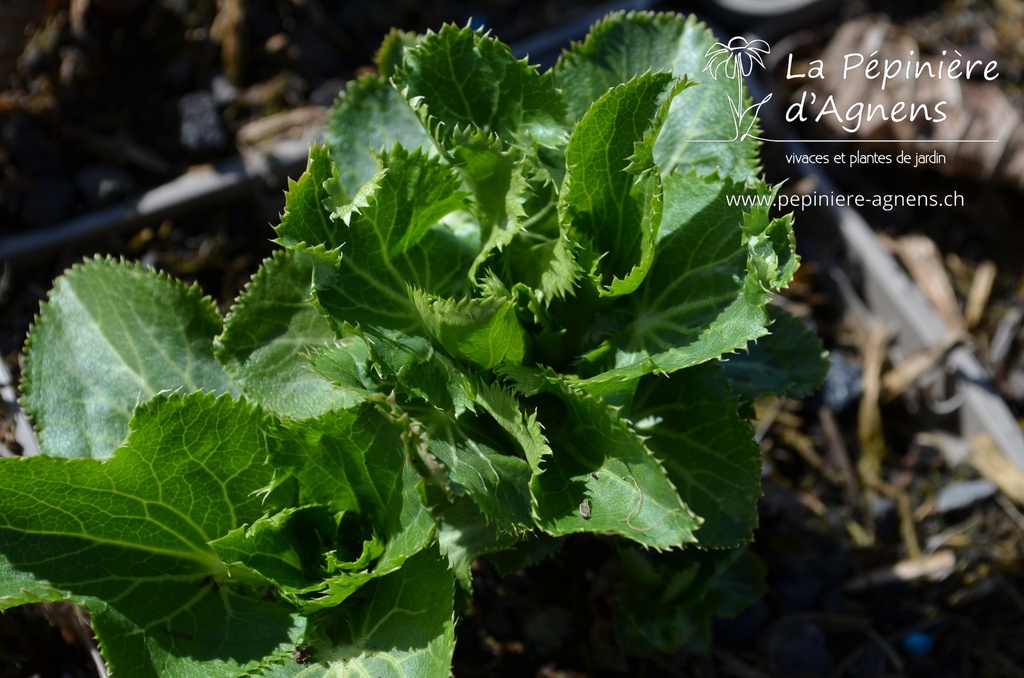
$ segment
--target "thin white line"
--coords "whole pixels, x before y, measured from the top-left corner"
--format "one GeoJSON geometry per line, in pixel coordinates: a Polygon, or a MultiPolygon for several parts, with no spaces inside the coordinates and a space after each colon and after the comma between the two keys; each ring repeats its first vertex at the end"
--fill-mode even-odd
{"type": "MultiPolygon", "coordinates": [[[[808,140],[797,140],[801,143],[863,143],[867,144],[880,143],[1000,143],[998,139],[971,140],[941,139],[890,140],[865,139],[808,140]]],[[[762,141],[780,143],[784,143],[788,140],[778,140],[756,137],[751,137],[762,141]]]]}
{"type": "MultiPolygon", "coordinates": [[[[806,139],[780,140],[751,136],[750,138],[765,142],[782,143],[796,142],[801,143],[861,143],[865,144],[884,143],[1001,143],[999,139],[968,140],[960,139],[931,139],[897,140],[859,139],[806,139]]],[[[686,140],[686,143],[739,143],[737,139],[731,140],[686,140]]]]}

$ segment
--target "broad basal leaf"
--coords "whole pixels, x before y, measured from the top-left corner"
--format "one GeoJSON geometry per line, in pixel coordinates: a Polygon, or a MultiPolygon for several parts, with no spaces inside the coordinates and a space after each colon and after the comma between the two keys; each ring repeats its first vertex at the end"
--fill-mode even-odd
{"type": "Polygon", "coordinates": [[[467,284],[466,276],[479,244],[466,242],[444,225],[435,225],[442,217],[467,205],[452,169],[417,151],[410,153],[397,146],[392,151],[379,156],[380,170],[357,203],[332,204],[335,219],[345,242],[339,262],[333,266],[318,267],[314,276],[315,299],[338,329],[345,323],[405,330],[418,326],[418,315],[405,290],[409,285],[431,293],[453,295],[467,284]]]}
{"type": "Polygon", "coordinates": [[[445,560],[433,546],[410,558],[398,571],[366,586],[359,594],[359,603],[341,608],[327,618],[317,620],[326,642],[314,642],[310,650],[312,663],[329,667],[335,676],[337,672],[393,678],[445,678],[449,674],[454,645],[453,578],[445,560]]]}
{"type": "Polygon", "coordinates": [[[226,570],[207,542],[262,515],[259,499],[250,494],[269,482],[272,470],[266,463],[265,417],[247,403],[197,393],[182,397],[159,396],[137,408],[128,440],[109,461],[41,457],[0,461],[0,548],[17,568],[29,570],[75,593],[116,599],[132,581],[166,576],[221,577],[226,570]]]}
{"type": "Polygon", "coordinates": [[[138,265],[98,257],[73,267],[57,280],[31,330],[26,347],[26,368],[22,385],[24,406],[38,426],[41,446],[46,454],[67,457],[108,458],[124,439],[133,407],[163,390],[234,392],[234,388],[214,357],[212,339],[221,331],[221,320],[211,300],[203,296],[200,290],[138,265]]]}
{"type": "Polygon", "coordinates": [[[193,581],[179,581],[171,575],[125,587],[123,597],[116,601],[116,608],[97,598],[69,595],[53,588],[49,583],[13,568],[0,553],[0,610],[22,604],[68,601],[81,605],[90,613],[91,626],[98,639],[109,671],[147,678],[190,678],[197,675],[226,678],[257,668],[273,657],[290,657],[301,637],[306,621],[290,607],[255,597],[253,590],[240,593],[233,588],[193,581]]]}
{"type": "Polygon", "coordinates": [[[303,352],[334,343],[334,332],[310,301],[314,259],[307,253],[280,249],[262,265],[226,317],[224,331],[216,340],[217,357],[246,395],[277,414],[299,418],[317,415],[335,407],[346,408],[363,399],[353,391],[339,388],[315,372],[303,352]]]}
{"type": "Polygon", "coordinates": [[[586,252],[585,265],[595,277],[603,295],[616,296],[631,293],[642,281],[654,260],[654,246],[662,211],[661,180],[653,161],[654,143],[674,97],[687,83],[674,80],[671,74],[647,72],[606,93],[593,104],[577,125],[566,148],[567,171],[559,198],[560,222],[574,240],[583,244],[586,252]]]}
{"type": "MultiPolygon", "coordinates": [[[[69,600],[69,593],[60,590],[43,577],[33,575],[31,572],[22,571],[11,564],[1,551],[0,553],[0,612],[21,605],[48,602],[57,602],[69,600]]],[[[72,599],[77,603],[81,604],[85,597],[72,599]]]]}
{"type": "MultiPolygon", "coordinates": [[[[341,186],[350,196],[373,177],[377,170],[375,154],[399,144],[408,149],[422,148],[425,153],[433,153],[433,142],[422,123],[408,103],[387,80],[385,76],[366,75],[350,83],[330,111],[324,130],[324,138],[333,160],[338,168],[338,178],[341,186]]],[[[402,40],[399,36],[391,45],[400,52],[402,40]]],[[[394,51],[380,55],[390,64],[394,51]]]]}
{"type": "Polygon", "coordinates": [[[429,32],[419,44],[406,50],[401,67],[395,71],[395,84],[419,112],[443,147],[450,148],[449,138],[457,129],[470,127],[494,134],[506,142],[528,148],[535,144],[555,148],[565,142],[565,106],[560,92],[554,87],[550,73],[543,74],[524,60],[516,60],[507,46],[473,29],[446,25],[437,33],[429,32]]]}
{"type": "Polygon", "coordinates": [[[35,457],[0,461],[0,551],[21,580],[29,577],[92,609],[95,628],[110,665],[140,676],[234,675],[293,642],[298,622],[290,608],[266,602],[228,586],[227,569],[209,543],[263,514],[259,498],[253,493],[270,481],[272,469],[266,465],[268,419],[248,403],[197,392],[187,396],[158,396],[137,408],[126,443],[108,461],[35,457]]]}
{"type": "Polygon", "coordinates": [[[553,69],[556,85],[564,91],[572,116],[580,118],[593,102],[611,88],[647,71],[670,71],[677,77],[686,76],[701,83],[675,99],[655,149],[655,159],[664,177],[677,169],[684,173],[694,169],[703,174],[716,171],[742,183],[758,172],[757,152],[758,143],[754,136],[741,137],[745,131],[757,135],[758,128],[752,112],[747,111],[737,126],[733,105],[746,112],[751,103],[738,78],[726,76],[727,69],[715,69],[715,77],[705,69],[716,44],[715,37],[708,28],[693,17],[664,13],[629,12],[610,15],[595,26],[584,42],[575,45],[553,69]],[[737,100],[742,90],[742,104],[737,100]]]}
{"type": "Polygon", "coordinates": [[[716,365],[708,364],[681,370],[668,377],[652,375],[642,378],[632,406],[631,416],[646,439],[647,445],[661,462],[681,497],[705,522],[698,534],[698,545],[707,548],[727,548],[750,541],[757,523],[757,501],[761,494],[761,473],[760,450],[753,438],[750,424],[739,416],[735,399],[716,365]]]}
{"type": "Polygon", "coordinates": [[[124,599],[109,605],[94,600],[87,604],[93,629],[97,636],[110,673],[143,678],[232,678],[254,672],[274,658],[290,657],[302,637],[307,621],[289,605],[275,602],[262,590],[245,591],[232,587],[190,582],[161,581],[139,585],[129,589],[124,599]]]}
{"type": "Polygon", "coordinates": [[[759,182],[745,187],[713,175],[702,177],[692,174],[671,176],[666,182],[666,202],[672,200],[675,226],[663,224],[656,260],[642,287],[628,298],[626,317],[632,318],[615,341],[614,367],[588,379],[584,384],[635,378],[647,373],[667,373],[713,359],[746,346],[748,342],[766,334],[768,291],[787,285],[797,265],[790,217],[770,220],[767,211],[775,191],[759,182]]]}

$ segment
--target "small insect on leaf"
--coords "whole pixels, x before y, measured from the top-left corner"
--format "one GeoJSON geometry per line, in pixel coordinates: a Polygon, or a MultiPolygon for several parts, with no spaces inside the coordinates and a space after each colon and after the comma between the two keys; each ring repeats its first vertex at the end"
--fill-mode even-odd
{"type": "Polygon", "coordinates": [[[580,503],[579,508],[580,514],[583,519],[589,520],[591,517],[591,507],[588,499],[585,499],[580,503]]]}
{"type": "Polygon", "coordinates": [[[302,647],[296,647],[293,652],[293,658],[296,663],[301,664],[306,664],[310,659],[312,655],[310,648],[302,647]]]}

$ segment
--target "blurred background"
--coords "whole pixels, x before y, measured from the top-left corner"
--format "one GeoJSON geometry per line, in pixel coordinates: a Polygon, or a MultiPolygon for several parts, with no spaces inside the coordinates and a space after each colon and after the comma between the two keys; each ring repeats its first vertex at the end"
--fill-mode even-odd
{"type": "MultiPolygon", "coordinates": [[[[786,295],[777,300],[815,329],[829,349],[832,368],[819,394],[804,400],[760,402],[753,425],[764,454],[764,493],[755,551],[766,563],[766,595],[738,618],[716,623],[713,645],[698,652],[684,642],[673,656],[637,656],[613,637],[618,565],[614,550],[598,539],[573,539],[563,556],[503,579],[484,562],[476,568],[476,597],[459,624],[454,676],[1024,676],[1024,573],[1021,569],[1024,496],[1024,234],[1019,213],[1024,185],[1024,3],[1020,0],[910,0],[894,3],[818,0],[603,3],[580,0],[477,0],[337,2],[311,0],[0,0],[0,456],[36,453],[31,429],[16,405],[23,339],[55,275],[97,252],[132,258],[198,284],[225,309],[269,252],[288,177],[298,177],[328,108],[348,81],[372,67],[374,51],[391,27],[420,32],[451,22],[484,28],[534,62],[549,66],[603,14],[621,8],[698,13],[724,41],[735,34],[766,39],[773,52],[748,80],[755,102],[773,94],[761,111],[765,174],[788,196],[926,194],[963,196],[953,207],[796,208],[796,229],[804,266],[786,295]],[[864,124],[853,134],[826,122],[786,123],[786,107],[808,94],[850,102],[877,90],[877,82],[833,77],[809,85],[785,74],[852,53],[933,58],[955,49],[966,58],[998,63],[996,80],[912,84],[904,99],[950,101],[948,126],[864,124]],[[942,155],[943,160],[911,166],[794,163],[792,153],[901,153],[942,155]]],[[[0,676],[104,676],[84,615],[67,605],[37,605],[0,613],[0,676]]]]}

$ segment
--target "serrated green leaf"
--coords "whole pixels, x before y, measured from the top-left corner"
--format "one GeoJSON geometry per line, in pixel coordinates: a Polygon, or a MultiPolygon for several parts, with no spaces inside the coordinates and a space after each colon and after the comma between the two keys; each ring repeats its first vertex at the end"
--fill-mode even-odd
{"type": "Polygon", "coordinates": [[[522,176],[525,157],[506,148],[500,139],[493,135],[476,130],[464,130],[458,129],[453,132],[451,156],[452,164],[457,167],[474,197],[479,213],[486,224],[506,230],[523,216],[522,203],[525,199],[522,187],[517,195],[511,192],[514,176],[522,176]]]}
{"type": "Polygon", "coordinates": [[[527,224],[503,246],[500,258],[491,257],[484,264],[510,286],[523,285],[535,292],[535,296],[540,303],[547,304],[556,299],[563,299],[575,292],[575,287],[584,272],[576,258],[581,247],[565,234],[558,232],[555,209],[548,214],[543,213],[536,215],[543,218],[531,226],[527,224]],[[548,233],[542,222],[549,219],[554,226],[554,233],[548,233]]]}
{"type": "Polygon", "coordinates": [[[346,204],[349,200],[338,183],[337,170],[326,147],[314,144],[311,148],[306,170],[297,181],[289,180],[285,209],[280,224],[276,227],[277,243],[289,249],[309,253],[330,263],[336,262],[338,255],[336,251],[344,241],[343,227],[332,221],[324,203],[329,200],[346,204]]]}
{"type": "Polygon", "coordinates": [[[277,481],[289,474],[299,482],[298,505],[320,505],[328,507],[332,512],[351,511],[364,515],[380,527],[385,523],[390,506],[401,492],[400,480],[405,461],[405,449],[397,428],[371,406],[365,405],[348,410],[334,410],[314,419],[284,421],[282,427],[291,435],[271,451],[271,462],[283,472],[277,481]]]}
{"type": "MultiPolygon", "coordinates": [[[[298,604],[306,611],[337,605],[366,582],[394,571],[409,557],[426,546],[432,536],[433,522],[418,496],[419,479],[406,460],[405,446],[396,426],[370,406],[365,405],[351,410],[329,412],[318,418],[284,422],[283,428],[291,434],[289,440],[272,450],[271,459],[280,470],[276,485],[294,477],[298,484],[298,504],[326,505],[333,512],[344,512],[354,518],[349,524],[343,520],[339,536],[348,546],[358,543],[356,560],[368,540],[379,539],[385,545],[373,567],[355,569],[344,567],[326,580],[321,588],[298,604]],[[354,526],[362,532],[349,533],[354,526]]],[[[333,561],[338,567],[347,561],[337,556],[333,561]]]]}
{"type": "Polygon", "coordinates": [[[418,325],[418,314],[406,291],[408,285],[431,293],[452,296],[467,285],[467,273],[476,254],[475,245],[465,242],[445,225],[435,225],[441,217],[466,206],[465,195],[457,189],[458,180],[451,169],[417,151],[410,153],[397,146],[392,151],[379,155],[380,170],[365,196],[365,205],[332,204],[335,220],[348,225],[341,225],[345,242],[340,260],[333,266],[317,267],[314,276],[315,300],[339,330],[344,324],[374,326],[408,331],[418,325]]]}
{"type": "Polygon", "coordinates": [[[299,418],[318,415],[332,408],[344,408],[354,405],[362,399],[358,394],[337,387],[312,369],[302,352],[334,342],[334,331],[310,302],[313,268],[313,257],[303,252],[279,250],[261,266],[234,305],[225,320],[224,330],[215,343],[217,356],[234,381],[247,396],[279,415],[299,418]]]}
{"type": "Polygon", "coordinates": [[[289,593],[307,593],[318,589],[324,576],[320,559],[325,545],[335,538],[338,526],[336,520],[324,506],[305,506],[301,507],[289,507],[270,515],[264,516],[247,525],[239,527],[209,543],[235,576],[251,575],[289,593]]]}
{"type": "MultiPolygon", "coordinates": [[[[474,402],[485,410],[514,440],[532,469],[538,469],[542,459],[552,453],[535,412],[531,414],[527,414],[513,393],[495,384],[481,384],[475,390],[473,396],[474,402]]],[[[519,386],[531,371],[526,370],[510,370],[508,374],[519,375],[517,380],[519,386]]],[[[547,385],[542,382],[538,387],[538,391],[547,385]]]]}
{"type": "Polygon", "coordinates": [[[332,678],[338,676],[372,676],[376,678],[448,678],[454,647],[453,577],[446,561],[433,546],[409,559],[400,570],[368,584],[359,591],[357,604],[346,605],[314,616],[303,649],[302,664],[290,658],[268,667],[259,675],[269,678],[332,678]]]}
{"type": "Polygon", "coordinates": [[[697,541],[694,533],[702,522],[683,502],[658,461],[618,411],[589,394],[574,389],[559,378],[542,375],[541,393],[551,394],[537,410],[552,451],[534,467],[530,487],[534,502],[535,520],[542,529],[555,536],[585,531],[621,535],[651,548],[666,549],[697,541]]]}
{"type": "Polygon", "coordinates": [[[590,384],[633,379],[648,373],[667,373],[714,359],[743,347],[767,333],[769,291],[787,285],[797,264],[790,218],[770,220],[767,211],[775,191],[758,182],[744,187],[714,175],[702,176],[692,174],[674,175],[666,181],[666,200],[675,200],[671,215],[679,222],[675,227],[663,227],[655,262],[642,287],[627,299],[626,316],[632,319],[614,341],[614,366],[582,382],[585,388],[590,384]]]}
{"type": "Polygon", "coordinates": [[[474,278],[480,266],[497,266],[491,254],[508,246],[517,251],[527,247],[538,255],[523,258],[510,251],[502,262],[529,262],[526,273],[504,277],[510,286],[523,281],[550,299],[569,292],[579,273],[573,257],[574,248],[561,235],[547,236],[538,244],[535,231],[526,239],[514,240],[524,226],[547,217],[543,204],[537,214],[523,205],[538,185],[560,180],[563,163],[560,152],[548,150],[563,146],[567,135],[561,94],[551,86],[551,76],[515,59],[505,45],[470,29],[445,26],[438,34],[430,33],[417,44],[404,52],[403,66],[395,72],[395,83],[410,100],[452,164],[457,167],[472,194],[480,221],[482,247],[469,274],[474,278]],[[538,258],[546,259],[540,267],[531,265],[538,258]]]}
{"type": "Polygon", "coordinates": [[[467,497],[460,497],[449,503],[434,507],[432,512],[438,524],[438,542],[441,552],[447,559],[461,587],[467,592],[471,592],[473,588],[471,567],[474,560],[480,556],[512,548],[519,542],[520,536],[509,532],[502,532],[496,524],[486,518],[474,501],[467,497]]]}
{"type": "Polygon", "coordinates": [[[445,465],[452,491],[456,495],[467,495],[477,504],[486,516],[502,530],[519,531],[532,527],[528,485],[531,474],[530,466],[525,459],[514,455],[518,451],[501,437],[502,430],[488,421],[487,415],[478,415],[468,411],[457,417],[445,412],[424,409],[411,411],[421,429],[427,451],[445,465]]]}
{"type": "Polygon", "coordinates": [[[458,415],[472,407],[472,399],[467,389],[466,378],[450,359],[436,349],[427,337],[391,332],[376,332],[365,336],[374,365],[383,379],[397,387],[399,391],[407,396],[419,398],[438,409],[458,415]]]}
{"type": "Polygon", "coordinates": [[[672,100],[688,83],[674,80],[671,74],[647,72],[605,93],[593,104],[577,125],[566,148],[567,171],[559,199],[560,222],[573,239],[584,244],[589,261],[585,266],[594,274],[603,296],[617,296],[630,293],[639,286],[653,262],[655,239],[661,219],[662,206],[661,181],[653,162],[653,147],[672,100]]]}
{"type": "Polygon", "coordinates": [[[506,45],[475,30],[446,25],[437,33],[429,32],[419,44],[405,51],[402,65],[394,74],[395,85],[419,111],[426,124],[444,148],[451,147],[449,139],[456,129],[475,128],[526,148],[535,144],[555,148],[565,141],[565,106],[561,94],[553,85],[550,73],[543,74],[524,60],[516,60],[506,45]]]}
{"type": "Polygon", "coordinates": [[[631,417],[647,440],[647,445],[661,462],[680,496],[705,522],[697,535],[700,547],[718,549],[736,546],[752,539],[757,523],[757,501],[761,495],[761,472],[760,449],[754,440],[750,424],[739,416],[736,401],[717,365],[707,364],[679,371],[668,377],[651,375],[642,379],[632,406],[631,417]]]}
{"type": "Polygon", "coordinates": [[[21,605],[48,602],[58,602],[68,600],[81,604],[85,598],[71,598],[70,594],[57,588],[43,577],[20,570],[10,563],[4,554],[0,551],[0,612],[21,605]]]}
{"type": "Polygon", "coordinates": [[[304,356],[313,370],[338,388],[348,393],[353,397],[364,400],[371,400],[384,396],[371,375],[369,347],[363,337],[353,334],[325,346],[309,349],[304,356]]]}
{"type": "Polygon", "coordinates": [[[515,307],[508,297],[479,297],[459,301],[435,297],[413,289],[412,296],[426,329],[443,348],[453,357],[470,361],[488,369],[505,363],[520,364],[526,356],[528,338],[516,315],[515,307]]]}
{"type": "Polygon", "coordinates": [[[351,605],[339,610],[340,614],[322,625],[330,638],[332,622],[341,622],[338,629],[345,641],[322,647],[315,643],[311,649],[316,663],[360,675],[402,678],[445,678],[448,674],[454,647],[453,578],[446,561],[435,547],[420,552],[396,572],[367,586],[361,594],[361,605],[351,605]]]}
{"type": "Polygon", "coordinates": [[[502,249],[521,233],[527,219],[526,204],[534,189],[529,180],[531,164],[527,156],[508,149],[496,136],[477,131],[456,130],[453,134],[453,148],[450,152],[452,162],[458,168],[473,198],[474,212],[480,222],[482,247],[469,273],[471,279],[476,280],[479,268],[489,261],[493,262],[502,249]]]}
{"type": "Polygon", "coordinates": [[[108,458],[124,439],[133,407],[164,390],[234,392],[234,387],[214,357],[212,339],[221,331],[221,320],[213,304],[196,286],[187,286],[153,270],[109,258],[95,258],[73,267],[58,279],[33,326],[27,340],[22,403],[38,427],[40,443],[45,453],[54,456],[108,458]]]}
{"type": "Polygon", "coordinates": [[[716,70],[717,78],[705,71],[709,58],[708,53],[717,43],[709,29],[694,18],[669,13],[621,12],[609,16],[594,26],[584,42],[574,45],[553,68],[556,85],[565,92],[571,116],[578,118],[608,89],[650,70],[672,72],[678,77],[686,76],[701,83],[675,99],[655,148],[655,159],[664,177],[677,169],[685,173],[693,169],[703,174],[716,171],[742,183],[758,173],[756,119],[748,111],[737,126],[732,107],[743,90],[742,111],[747,111],[751,103],[740,81],[727,75],[728,69],[716,70]],[[751,123],[750,136],[741,137],[751,123]]]}
{"type": "Polygon", "coordinates": [[[768,334],[749,346],[747,352],[729,356],[721,362],[723,376],[728,379],[735,394],[749,401],[768,394],[784,397],[802,398],[811,394],[823,380],[828,370],[828,362],[825,358],[826,354],[820,340],[799,320],[780,308],[769,304],[767,311],[771,321],[768,334]]]}
{"type": "Polygon", "coordinates": [[[772,203],[779,186],[767,187],[762,183],[756,185],[760,200],[758,207],[743,213],[743,235],[742,242],[748,251],[748,279],[755,279],[763,290],[777,290],[786,287],[792,279],[799,265],[799,258],[795,253],[795,242],[792,226],[792,212],[780,218],[770,219],[765,205],[772,203]]]}
{"type": "Polygon", "coordinates": [[[408,149],[422,148],[425,153],[434,153],[431,138],[421,122],[406,100],[386,80],[393,60],[406,41],[406,36],[385,44],[391,46],[385,51],[383,47],[380,57],[383,76],[367,75],[349,83],[329,113],[324,130],[324,138],[331,156],[338,168],[338,178],[341,186],[348,194],[353,194],[375,175],[377,168],[375,154],[399,144],[408,149]]]}
{"type": "Polygon", "coordinates": [[[397,68],[401,65],[405,49],[419,44],[423,38],[417,34],[393,28],[384,38],[375,56],[375,61],[381,79],[385,81],[393,76],[397,68]]]}
{"type": "Polygon", "coordinates": [[[457,177],[441,164],[416,153],[407,156],[397,146],[390,154],[382,155],[382,163],[389,175],[381,183],[381,189],[373,194],[373,202],[367,210],[361,210],[360,216],[373,219],[376,231],[387,245],[387,258],[392,261],[405,254],[422,240],[436,223],[448,214],[466,206],[465,197],[460,189],[457,177]],[[396,181],[395,174],[401,174],[400,181],[396,181]]]}

